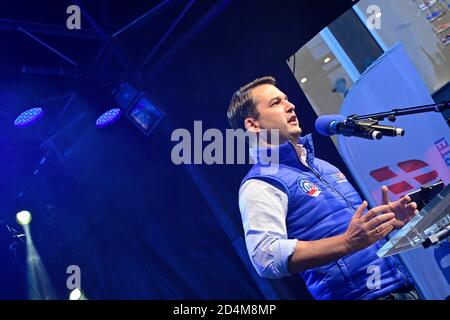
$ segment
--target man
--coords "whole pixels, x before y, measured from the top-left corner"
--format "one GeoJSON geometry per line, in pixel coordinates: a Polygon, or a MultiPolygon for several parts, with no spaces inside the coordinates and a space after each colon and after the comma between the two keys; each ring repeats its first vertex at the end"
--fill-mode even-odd
{"type": "Polygon", "coordinates": [[[375,252],[385,243],[384,239],[392,230],[402,228],[417,212],[415,203],[407,196],[395,202],[389,202],[387,187],[382,188],[383,204],[366,212],[367,202],[362,200],[341,172],[329,163],[314,157],[314,153],[311,136],[300,137],[302,132],[295,111],[295,106],[289,102],[287,96],[277,88],[275,78],[264,77],[247,84],[233,95],[227,115],[233,129],[241,128],[264,139],[263,130],[270,132],[265,142],[265,148],[258,147],[251,150],[256,162],[242,182],[239,194],[239,205],[242,217],[247,248],[253,265],[260,276],[270,278],[278,278],[298,273],[302,275],[310,292],[315,299],[418,299],[410,278],[406,271],[394,257],[379,259],[375,252]],[[278,150],[279,161],[276,171],[264,170],[263,152],[278,150]],[[279,142],[275,141],[273,132],[278,132],[279,142]]]}

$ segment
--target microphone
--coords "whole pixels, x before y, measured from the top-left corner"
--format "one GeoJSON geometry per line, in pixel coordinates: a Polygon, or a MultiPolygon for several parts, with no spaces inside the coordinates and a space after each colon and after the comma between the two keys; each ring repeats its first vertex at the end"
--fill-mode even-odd
{"type": "Polygon", "coordinates": [[[405,131],[404,129],[392,126],[388,126],[376,124],[373,124],[362,122],[357,123],[361,126],[371,128],[377,131],[380,131],[383,135],[384,136],[389,136],[394,137],[399,136],[403,136],[405,135],[405,131]]]}
{"type": "Polygon", "coordinates": [[[358,122],[348,119],[341,115],[323,115],[319,116],[315,123],[315,127],[318,132],[323,135],[327,136],[338,135],[342,135],[350,137],[352,136],[366,139],[371,140],[379,140],[383,137],[383,133],[367,124],[363,124],[363,125],[358,122]]]}

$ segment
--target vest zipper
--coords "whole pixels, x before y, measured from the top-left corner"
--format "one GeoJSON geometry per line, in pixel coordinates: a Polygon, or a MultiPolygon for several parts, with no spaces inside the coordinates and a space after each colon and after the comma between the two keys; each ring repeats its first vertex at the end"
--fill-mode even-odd
{"type": "Polygon", "coordinates": [[[309,168],[316,176],[318,178],[325,184],[330,187],[333,191],[344,199],[347,203],[350,208],[354,211],[356,210],[352,207],[352,206],[349,200],[342,194],[335,189],[334,188],[334,187],[320,177],[319,173],[315,172],[312,168],[309,168]]]}

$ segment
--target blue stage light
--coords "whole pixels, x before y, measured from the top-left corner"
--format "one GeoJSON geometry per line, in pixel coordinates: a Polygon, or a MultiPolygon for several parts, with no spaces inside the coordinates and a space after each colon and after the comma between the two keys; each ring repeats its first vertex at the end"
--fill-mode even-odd
{"type": "Polygon", "coordinates": [[[102,128],[107,126],[110,125],[118,120],[122,114],[122,110],[118,108],[114,108],[104,113],[97,119],[96,124],[97,127],[102,128]]]}
{"type": "Polygon", "coordinates": [[[148,136],[165,115],[164,112],[157,108],[143,93],[130,109],[129,113],[127,115],[134,123],[137,126],[148,136]]]}
{"type": "Polygon", "coordinates": [[[40,119],[44,113],[42,108],[40,107],[36,107],[27,110],[22,113],[16,118],[14,122],[14,126],[19,127],[25,127],[30,125],[40,119]]]}

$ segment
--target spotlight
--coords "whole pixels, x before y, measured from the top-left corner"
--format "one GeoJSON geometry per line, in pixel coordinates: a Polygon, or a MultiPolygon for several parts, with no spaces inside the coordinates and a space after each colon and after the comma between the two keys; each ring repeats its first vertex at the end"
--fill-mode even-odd
{"type": "Polygon", "coordinates": [[[324,63],[326,64],[330,62],[332,60],[330,59],[332,58],[328,57],[324,59],[324,63]]]}
{"type": "Polygon", "coordinates": [[[143,94],[141,94],[133,105],[131,106],[127,116],[145,135],[149,135],[165,115],[163,111],[158,108],[143,94]]]}
{"type": "Polygon", "coordinates": [[[120,117],[122,113],[122,111],[118,108],[114,108],[104,113],[97,119],[96,124],[97,127],[102,128],[112,124],[117,121],[120,117]]]}
{"type": "Polygon", "coordinates": [[[30,222],[32,218],[31,213],[28,211],[21,211],[16,214],[16,218],[17,222],[21,225],[28,225],[30,222]]]}
{"type": "Polygon", "coordinates": [[[81,300],[82,296],[82,293],[80,289],[79,288],[75,288],[77,289],[72,290],[69,296],[69,300],[81,300]]]}
{"type": "Polygon", "coordinates": [[[122,83],[118,89],[111,91],[117,102],[123,111],[126,117],[146,135],[149,136],[153,130],[155,128],[165,115],[165,112],[162,110],[147,97],[143,92],[139,92],[134,86],[129,83],[122,83]]]}
{"type": "Polygon", "coordinates": [[[306,78],[302,78],[301,81],[302,84],[306,83],[308,80],[308,78],[304,77],[306,78]]]}
{"type": "Polygon", "coordinates": [[[27,110],[22,113],[16,118],[14,122],[14,126],[19,127],[25,127],[30,125],[37,121],[42,117],[43,113],[44,113],[42,108],[40,107],[36,107],[27,110]]]}

